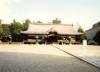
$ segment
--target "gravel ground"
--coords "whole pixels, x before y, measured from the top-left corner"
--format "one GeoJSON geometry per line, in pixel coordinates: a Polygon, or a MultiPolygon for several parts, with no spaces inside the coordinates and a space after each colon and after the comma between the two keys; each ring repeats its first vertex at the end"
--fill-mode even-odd
{"type": "Polygon", "coordinates": [[[94,67],[93,66],[86,63],[77,59],[77,58],[71,56],[53,47],[49,45],[20,45],[22,44],[18,45],[19,44],[15,45],[0,45],[0,72],[100,72],[100,70],[94,67]]]}

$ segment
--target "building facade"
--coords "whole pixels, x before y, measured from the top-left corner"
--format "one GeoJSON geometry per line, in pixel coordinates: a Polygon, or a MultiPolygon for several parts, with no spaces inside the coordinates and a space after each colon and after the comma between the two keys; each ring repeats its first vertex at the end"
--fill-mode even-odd
{"type": "Polygon", "coordinates": [[[72,24],[40,24],[42,23],[38,24],[37,23],[35,24],[29,24],[29,27],[27,31],[22,31],[21,33],[23,37],[23,42],[26,43],[33,43],[33,44],[37,43],[42,44],[43,43],[47,44],[56,43],[62,44],[65,43],[63,44],[76,43],[80,43],[79,38],[80,40],[80,35],[81,37],[82,33],[77,32],[74,28],[72,24]]]}

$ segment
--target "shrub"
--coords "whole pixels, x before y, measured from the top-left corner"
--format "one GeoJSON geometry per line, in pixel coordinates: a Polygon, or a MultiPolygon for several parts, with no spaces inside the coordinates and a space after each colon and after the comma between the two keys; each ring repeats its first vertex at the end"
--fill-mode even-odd
{"type": "Polygon", "coordinates": [[[98,31],[93,39],[95,41],[100,45],[100,31],[98,31]]]}

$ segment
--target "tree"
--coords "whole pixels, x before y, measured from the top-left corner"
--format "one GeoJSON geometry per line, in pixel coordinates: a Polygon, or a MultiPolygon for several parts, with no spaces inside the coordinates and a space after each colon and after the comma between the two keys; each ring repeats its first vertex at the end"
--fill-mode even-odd
{"type": "Polygon", "coordinates": [[[83,33],[84,33],[84,31],[80,26],[78,29],[78,32],[83,33]]]}
{"type": "Polygon", "coordinates": [[[10,37],[10,30],[9,26],[11,25],[6,24],[2,24],[2,31],[1,35],[2,41],[9,41],[10,40],[9,35],[10,37]]]}
{"type": "Polygon", "coordinates": [[[17,35],[21,33],[20,32],[22,31],[22,24],[20,22],[16,22],[16,20],[14,20],[12,24],[11,22],[10,29],[11,34],[17,35]]]}
{"type": "Polygon", "coordinates": [[[12,41],[17,41],[17,42],[22,40],[22,38],[21,34],[20,34],[23,28],[22,29],[22,24],[20,22],[16,22],[16,20],[13,20],[13,23],[11,23],[10,28],[11,35],[12,37],[12,41]]]}
{"type": "Polygon", "coordinates": [[[100,21],[96,23],[93,25],[93,28],[100,26],[100,21]]]}
{"type": "Polygon", "coordinates": [[[84,30],[80,27],[79,26],[78,31],[79,33],[83,33],[82,34],[78,39],[81,43],[83,39],[86,39],[86,36],[84,30]]]}
{"type": "Polygon", "coordinates": [[[28,19],[27,20],[26,18],[25,23],[29,23],[28,24],[32,22],[28,19]]]}
{"type": "Polygon", "coordinates": [[[53,20],[52,19],[52,24],[60,24],[62,22],[57,18],[53,20]]]}
{"type": "Polygon", "coordinates": [[[17,20],[13,19],[13,23],[16,23],[16,21],[17,20]]]}
{"type": "Polygon", "coordinates": [[[0,20],[0,33],[1,37],[6,37],[10,35],[10,31],[9,26],[11,25],[7,24],[2,24],[2,20],[0,20]]]}
{"type": "Polygon", "coordinates": [[[86,39],[86,36],[84,30],[80,27],[79,26],[78,32],[83,33],[83,36],[82,34],[81,39],[86,39]]]}
{"type": "Polygon", "coordinates": [[[3,30],[1,23],[0,26],[0,38],[2,36],[3,30]]]}
{"type": "Polygon", "coordinates": [[[10,30],[9,26],[11,25],[6,24],[2,24],[3,32],[2,31],[2,36],[9,36],[10,34],[10,30]]]}
{"type": "Polygon", "coordinates": [[[1,36],[3,31],[2,24],[2,20],[0,18],[0,38],[1,36]]]}
{"type": "Polygon", "coordinates": [[[31,23],[29,19],[28,19],[24,21],[26,22],[24,23],[23,24],[23,29],[21,30],[26,31],[28,28],[30,23],[31,23]]]}
{"type": "Polygon", "coordinates": [[[93,39],[95,41],[100,45],[100,31],[98,31],[93,39]]]}

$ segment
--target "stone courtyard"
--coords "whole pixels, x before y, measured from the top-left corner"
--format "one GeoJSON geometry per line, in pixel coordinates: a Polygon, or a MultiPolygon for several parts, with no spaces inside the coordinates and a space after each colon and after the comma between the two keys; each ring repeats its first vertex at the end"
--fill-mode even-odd
{"type": "Polygon", "coordinates": [[[100,69],[79,59],[68,54],[58,49],[52,45],[32,45],[16,44],[10,44],[12,45],[6,44],[2,44],[4,45],[0,45],[0,72],[99,72],[100,70],[100,69]]]}

